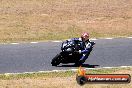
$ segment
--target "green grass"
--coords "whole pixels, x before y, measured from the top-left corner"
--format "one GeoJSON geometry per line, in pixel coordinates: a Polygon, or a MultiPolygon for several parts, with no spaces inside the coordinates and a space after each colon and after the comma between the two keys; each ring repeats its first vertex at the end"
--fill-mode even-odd
{"type": "MultiPolygon", "coordinates": [[[[59,72],[41,72],[27,73],[12,74],[5,73],[7,74],[0,74],[0,78],[1,80],[5,80],[20,79],[31,78],[32,79],[47,78],[63,77],[69,77],[73,76],[77,74],[77,70],[76,72],[72,71],[64,71],[66,72],[61,71],[59,72]]],[[[86,70],[86,74],[110,74],[117,71],[124,70],[132,71],[132,68],[130,67],[126,67],[128,68],[112,68],[106,69],[108,68],[102,69],[92,69],[86,70]]]]}
{"type": "MultiPolygon", "coordinates": [[[[69,71],[52,72],[41,72],[27,73],[11,74],[0,74],[0,87],[5,88],[25,88],[29,87],[34,88],[80,88],[80,85],[77,84],[76,79],[77,72],[73,71],[75,72],[69,70],[69,71]]],[[[92,69],[86,70],[86,73],[89,74],[130,74],[132,77],[132,67],[126,67],[122,68],[108,68],[96,69],[92,69]]],[[[85,84],[85,85],[81,87],[84,88],[131,88],[132,86],[132,84],[130,83],[127,84],[85,84]]]]}
{"type": "Polygon", "coordinates": [[[35,73],[27,73],[13,74],[7,74],[9,73],[5,74],[1,74],[0,76],[0,79],[8,80],[15,79],[20,79],[31,78],[36,79],[34,78],[39,78],[43,77],[47,78],[60,77],[66,77],[71,76],[75,74],[76,73],[71,71],[68,71],[64,72],[52,72],[46,73],[44,72],[40,73],[42,72],[38,73],[39,72],[35,73]]]}
{"type": "Polygon", "coordinates": [[[87,74],[107,74],[111,73],[122,70],[132,70],[132,68],[130,67],[126,67],[128,68],[110,68],[98,69],[89,70],[88,69],[87,74]]]}

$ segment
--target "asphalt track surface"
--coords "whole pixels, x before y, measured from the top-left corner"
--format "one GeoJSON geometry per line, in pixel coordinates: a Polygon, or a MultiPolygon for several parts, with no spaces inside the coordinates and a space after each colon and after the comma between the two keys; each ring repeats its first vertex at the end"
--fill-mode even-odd
{"type": "MultiPolygon", "coordinates": [[[[62,70],[73,69],[78,68],[71,64],[61,64],[57,67],[52,66],[51,63],[52,58],[58,53],[60,52],[60,50],[61,42],[41,42],[37,43],[33,43],[35,44],[29,43],[11,44],[0,44],[0,73],[13,73],[30,72],[43,71],[58,70],[62,70]]],[[[115,39],[104,39],[92,40],[97,43],[96,44],[94,48],[89,57],[83,65],[83,67],[90,68],[110,67],[125,66],[132,66],[132,39],[130,38],[117,38],[115,39]]]]}

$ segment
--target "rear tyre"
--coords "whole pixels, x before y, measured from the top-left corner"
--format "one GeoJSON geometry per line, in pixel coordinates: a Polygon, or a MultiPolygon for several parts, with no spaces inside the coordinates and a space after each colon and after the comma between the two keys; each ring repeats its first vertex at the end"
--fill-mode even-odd
{"type": "Polygon", "coordinates": [[[60,64],[60,62],[61,54],[57,54],[52,60],[51,64],[53,65],[51,66],[56,66],[60,64]]]}

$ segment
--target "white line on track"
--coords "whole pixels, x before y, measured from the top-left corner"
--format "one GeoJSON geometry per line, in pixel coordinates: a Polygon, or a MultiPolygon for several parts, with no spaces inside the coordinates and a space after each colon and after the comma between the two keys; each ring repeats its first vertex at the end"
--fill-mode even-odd
{"type": "Polygon", "coordinates": [[[39,42],[31,42],[29,43],[34,43],[34,44],[39,42]]]}
{"type": "Polygon", "coordinates": [[[122,67],[130,67],[128,66],[119,66],[122,67]]]}
{"type": "Polygon", "coordinates": [[[54,72],[59,72],[59,70],[51,70],[54,72]]]}
{"type": "Polygon", "coordinates": [[[89,40],[98,40],[94,38],[92,39],[89,40]]]}
{"type": "Polygon", "coordinates": [[[63,42],[61,41],[52,41],[55,42],[63,42]]]}
{"type": "Polygon", "coordinates": [[[104,68],[115,68],[113,67],[101,67],[104,68]]]}
{"type": "Polygon", "coordinates": [[[77,71],[79,69],[71,69],[71,71],[77,71]]]}
{"type": "Polygon", "coordinates": [[[37,72],[44,73],[49,73],[53,71],[39,71],[37,72]]]}
{"type": "Polygon", "coordinates": [[[104,38],[107,39],[114,39],[112,38],[104,38]]]}
{"type": "Polygon", "coordinates": [[[31,74],[35,72],[23,72],[26,73],[28,73],[31,74]]]}
{"type": "MultiPolygon", "coordinates": [[[[79,69],[70,69],[66,70],[58,70],[44,71],[33,72],[29,72],[15,73],[3,73],[8,76],[8,75],[13,74],[25,74],[29,73],[27,74],[38,73],[44,73],[57,72],[62,72],[71,71],[75,72],[79,69]]],[[[85,70],[96,69],[102,69],[105,68],[103,69],[107,68],[105,69],[114,68],[122,68],[131,67],[132,69],[132,66],[120,66],[116,67],[107,67],[93,68],[84,68],[85,70]]],[[[82,68],[83,68],[83,67],[82,66],[82,68]]]]}
{"type": "Polygon", "coordinates": [[[10,43],[15,45],[16,44],[20,44],[18,43],[10,43]]]}
{"type": "Polygon", "coordinates": [[[132,38],[132,37],[126,37],[128,38],[132,38]]]}
{"type": "MultiPolygon", "coordinates": [[[[1,44],[15,44],[13,45],[17,44],[21,44],[19,43],[0,43],[1,44]]],[[[107,39],[110,40],[115,38],[101,38],[103,39],[107,39]]],[[[92,38],[89,40],[98,40],[100,39],[92,38]]],[[[29,42],[34,44],[36,43],[40,43],[38,42],[29,42]]],[[[51,41],[54,42],[63,42],[61,41],[57,40],[59,41],[51,41]]],[[[130,38],[131,40],[132,37],[127,37],[125,38],[130,38]]]]}

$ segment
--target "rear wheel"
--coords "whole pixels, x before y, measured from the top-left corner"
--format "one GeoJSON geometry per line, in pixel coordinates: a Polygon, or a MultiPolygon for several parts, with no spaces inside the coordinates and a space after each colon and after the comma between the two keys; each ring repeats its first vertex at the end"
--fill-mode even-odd
{"type": "Polygon", "coordinates": [[[56,66],[60,64],[60,62],[61,54],[57,54],[52,60],[51,64],[53,65],[51,66],[56,66]]]}

